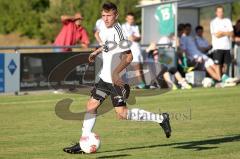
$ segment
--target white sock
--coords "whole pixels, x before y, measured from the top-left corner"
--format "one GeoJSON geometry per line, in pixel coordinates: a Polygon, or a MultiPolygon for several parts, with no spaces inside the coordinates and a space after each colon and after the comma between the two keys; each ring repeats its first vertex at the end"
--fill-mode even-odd
{"type": "Polygon", "coordinates": [[[185,87],[187,85],[187,81],[183,78],[182,80],[178,82],[182,87],[185,87]]]}
{"type": "Polygon", "coordinates": [[[83,123],[82,130],[82,136],[85,136],[92,132],[92,130],[95,124],[96,120],[96,114],[93,114],[86,112],[83,123]]]}
{"type": "Polygon", "coordinates": [[[127,120],[142,121],[150,121],[160,123],[162,123],[163,119],[163,116],[160,114],[158,114],[146,111],[141,109],[135,108],[131,109],[128,110],[127,120]]]}

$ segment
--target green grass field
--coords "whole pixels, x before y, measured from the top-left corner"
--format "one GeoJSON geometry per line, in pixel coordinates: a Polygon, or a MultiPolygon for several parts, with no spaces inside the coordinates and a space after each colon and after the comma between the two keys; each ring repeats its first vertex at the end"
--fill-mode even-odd
{"type": "Polygon", "coordinates": [[[138,97],[136,105],[131,105],[128,107],[140,107],[150,111],[159,112],[159,110],[170,112],[173,132],[171,139],[166,139],[162,129],[156,123],[149,123],[126,121],[120,121],[116,119],[115,114],[113,110],[98,117],[94,131],[100,135],[102,144],[97,154],[82,155],[78,154],[73,155],[64,153],[61,148],[69,145],[73,142],[78,141],[81,131],[82,121],[74,121],[64,120],[58,117],[55,113],[55,106],[58,101],[65,98],[70,98],[74,100],[71,107],[71,111],[78,112],[84,110],[84,104],[89,97],[75,94],[58,94],[44,93],[21,96],[10,96],[4,95],[0,96],[0,158],[7,159],[69,159],[92,158],[121,158],[126,159],[130,158],[139,159],[146,158],[161,159],[240,159],[240,154],[240,86],[231,88],[217,89],[213,88],[209,89],[198,88],[191,90],[184,90],[172,91],[156,96],[138,97]]]}

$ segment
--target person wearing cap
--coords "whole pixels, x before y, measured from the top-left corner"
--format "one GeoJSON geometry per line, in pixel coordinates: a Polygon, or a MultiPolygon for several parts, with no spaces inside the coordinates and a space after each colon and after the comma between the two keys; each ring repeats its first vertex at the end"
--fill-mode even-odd
{"type": "MultiPolygon", "coordinates": [[[[83,15],[82,17],[81,13],[76,13],[74,16],[64,15],[61,16],[62,25],[63,25],[60,32],[57,36],[54,43],[54,46],[66,46],[75,45],[80,42],[81,43],[81,47],[86,48],[88,48],[90,41],[89,43],[89,39],[88,34],[86,30],[82,25],[83,15]]],[[[71,50],[73,49],[65,47],[67,48],[54,48],[54,52],[64,52],[73,51],[71,50]]]]}

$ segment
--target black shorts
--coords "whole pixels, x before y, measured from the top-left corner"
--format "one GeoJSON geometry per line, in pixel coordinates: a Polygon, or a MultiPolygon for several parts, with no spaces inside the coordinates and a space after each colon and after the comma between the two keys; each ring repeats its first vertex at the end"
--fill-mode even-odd
{"type": "Polygon", "coordinates": [[[91,92],[91,96],[95,99],[100,101],[102,103],[105,99],[106,97],[110,95],[111,97],[112,103],[114,107],[122,106],[126,106],[126,100],[128,99],[130,91],[130,88],[128,84],[125,84],[124,87],[122,87],[114,85],[111,83],[104,82],[101,78],[99,81],[92,90],[91,92]]]}
{"type": "Polygon", "coordinates": [[[215,64],[217,65],[230,64],[231,62],[231,57],[230,50],[215,50],[213,53],[212,57],[215,64]]]}

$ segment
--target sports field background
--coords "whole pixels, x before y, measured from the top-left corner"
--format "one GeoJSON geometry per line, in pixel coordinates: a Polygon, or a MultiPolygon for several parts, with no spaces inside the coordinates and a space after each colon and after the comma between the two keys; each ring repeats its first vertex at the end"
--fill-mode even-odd
{"type": "Polygon", "coordinates": [[[166,139],[162,130],[158,124],[117,120],[113,110],[98,117],[94,131],[100,135],[102,144],[97,154],[84,155],[74,154],[76,155],[67,154],[62,151],[63,147],[71,145],[72,142],[78,141],[81,130],[82,121],[69,121],[61,119],[55,115],[55,106],[58,101],[65,98],[72,98],[74,101],[70,109],[74,112],[79,112],[84,110],[84,104],[89,97],[76,94],[61,94],[43,93],[37,94],[16,96],[10,95],[0,95],[0,159],[69,159],[92,158],[121,158],[126,159],[130,158],[139,159],[145,158],[164,159],[240,159],[240,153],[240,86],[236,87],[219,89],[211,88],[210,89],[198,88],[191,90],[185,90],[171,91],[157,96],[137,97],[137,104],[129,107],[139,107],[150,111],[159,112],[159,110],[170,112],[172,119],[172,123],[173,133],[171,139],[166,139]]]}

